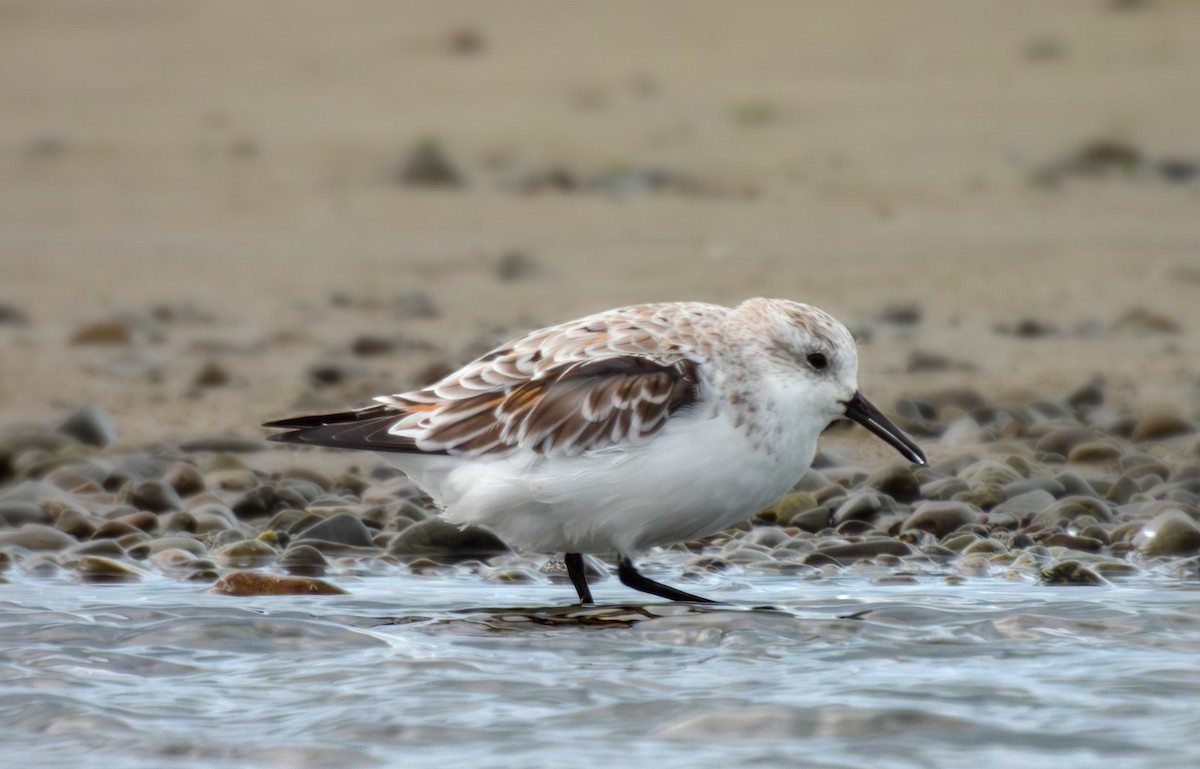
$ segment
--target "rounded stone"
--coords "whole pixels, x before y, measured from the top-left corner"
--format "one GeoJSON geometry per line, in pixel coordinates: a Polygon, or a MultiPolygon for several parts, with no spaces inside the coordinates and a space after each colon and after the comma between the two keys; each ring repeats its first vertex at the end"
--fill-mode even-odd
{"type": "Polygon", "coordinates": [[[396,555],[438,555],[462,557],[473,556],[486,556],[510,552],[510,548],[492,533],[477,527],[466,527],[462,528],[438,518],[431,518],[413,524],[399,533],[389,546],[389,553],[396,555]]]}
{"type": "Polygon", "coordinates": [[[962,502],[944,501],[946,502],[932,501],[919,504],[901,526],[901,531],[915,529],[930,532],[940,538],[964,525],[979,522],[982,513],[979,509],[962,502]]]}
{"type": "Polygon", "coordinates": [[[41,524],[50,524],[50,517],[42,507],[32,502],[21,500],[0,500],[0,526],[9,527],[15,527],[30,523],[41,524]]]}
{"type": "Polygon", "coordinates": [[[278,560],[277,565],[291,574],[305,576],[322,576],[327,572],[328,562],[322,553],[314,547],[303,544],[294,544],[288,548],[278,560]]]}
{"type": "Polygon", "coordinates": [[[211,592],[236,596],[265,595],[323,595],[346,594],[346,591],[323,580],[312,577],[298,576],[285,576],[254,572],[238,571],[221,576],[211,588],[211,592]]]}
{"type": "Polygon", "coordinates": [[[16,547],[32,551],[60,551],[76,543],[74,538],[50,526],[39,524],[25,524],[18,529],[10,531],[0,531],[0,548],[11,547],[16,547]]]}
{"type": "Polygon", "coordinates": [[[1134,543],[1142,554],[1148,556],[1171,555],[1191,555],[1200,551],[1200,525],[1190,516],[1182,510],[1170,509],[1161,513],[1144,525],[1141,531],[1134,539],[1134,543]]]}
{"type": "Polygon", "coordinates": [[[331,516],[299,532],[296,536],[297,541],[308,539],[318,540],[357,547],[374,547],[373,535],[370,529],[357,517],[350,513],[343,512],[331,516]]]}
{"type": "Polygon", "coordinates": [[[816,497],[809,491],[793,491],[788,493],[769,506],[760,511],[756,517],[760,520],[775,523],[782,523],[790,520],[793,515],[812,508],[816,506],[816,497]]]}
{"type": "Polygon", "coordinates": [[[253,568],[265,565],[275,560],[279,555],[277,550],[268,544],[259,540],[243,540],[224,545],[216,549],[212,554],[213,560],[224,566],[234,568],[253,568]]]}
{"type": "Polygon", "coordinates": [[[1063,585],[1100,586],[1110,584],[1103,577],[1087,566],[1075,560],[1067,560],[1056,563],[1041,570],[1039,575],[1044,584],[1063,585]]]}
{"type": "Polygon", "coordinates": [[[1051,528],[1065,521],[1069,522],[1088,516],[1098,521],[1103,521],[1107,522],[1112,520],[1112,513],[1104,502],[1088,496],[1071,496],[1060,500],[1034,517],[1032,523],[1043,528],[1051,528]]]}
{"type": "Polygon", "coordinates": [[[1072,447],[1067,454],[1068,461],[1082,463],[1095,463],[1114,462],[1119,460],[1122,452],[1120,446],[1105,440],[1081,442],[1072,447]]]}
{"type": "Polygon", "coordinates": [[[829,563],[837,565],[845,565],[858,560],[875,558],[883,555],[900,556],[911,555],[913,551],[911,546],[904,542],[889,538],[881,538],[857,542],[830,544],[820,547],[802,557],[804,564],[817,566],[829,563]]]}
{"type": "Polygon", "coordinates": [[[864,482],[865,486],[875,489],[887,495],[900,502],[909,503],[913,502],[920,498],[920,483],[912,467],[906,464],[893,464],[869,475],[864,482]]]}
{"type": "Polygon", "coordinates": [[[57,428],[57,432],[73,437],[82,443],[102,448],[108,446],[116,440],[117,434],[114,424],[105,412],[97,406],[90,404],[85,404],[73,413],[57,428]]]}
{"type": "Polygon", "coordinates": [[[1036,442],[1035,447],[1037,451],[1066,456],[1079,444],[1092,440],[1096,437],[1096,433],[1090,429],[1070,426],[1060,426],[1052,429],[1047,432],[1036,442]]]}
{"type": "Polygon", "coordinates": [[[1156,441],[1196,432],[1196,425],[1183,417],[1173,410],[1161,407],[1154,407],[1147,410],[1140,415],[1131,437],[1134,442],[1156,441]]]}
{"type": "Polygon", "coordinates": [[[196,466],[188,462],[179,461],[169,466],[164,473],[163,479],[180,497],[185,497],[200,493],[205,490],[205,482],[203,477],[196,466]]]}
{"type": "Polygon", "coordinates": [[[838,507],[833,516],[833,521],[835,525],[851,521],[857,521],[870,522],[876,519],[882,511],[891,509],[882,495],[870,493],[859,493],[850,497],[838,507]]]}
{"type": "Polygon", "coordinates": [[[1021,480],[1022,476],[1017,470],[1007,463],[995,460],[984,460],[975,463],[964,469],[958,474],[961,479],[972,486],[985,485],[996,485],[1001,486],[1021,480]]]}
{"type": "Polygon", "coordinates": [[[82,581],[103,583],[116,582],[129,582],[138,580],[145,575],[145,572],[124,562],[115,559],[97,555],[83,555],[74,568],[82,581]]]}
{"type": "Polygon", "coordinates": [[[797,513],[788,520],[788,525],[811,533],[815,533],[829,527],[832,522],[832,513],[828,506],[822,505],[797,513]]]}
{"type": "Polygon", "coordinates": [[[127,498],[128,502],[139,510],[145,510],[151,512],[167,512],[184,509],[184,502],[175,491],[174,487],[165,481],[138,481],[131,486],[127,498]]]}

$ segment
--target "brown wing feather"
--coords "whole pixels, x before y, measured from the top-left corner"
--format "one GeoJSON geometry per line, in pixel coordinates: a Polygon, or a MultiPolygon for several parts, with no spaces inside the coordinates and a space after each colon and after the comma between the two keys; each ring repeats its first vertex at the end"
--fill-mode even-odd
{"type": "Polygon", "coordinates": [[[572,455],[629,441],[642,442],[663,428],[671,414],[697,401],[700,388],[698,340],[690,316],[712,315],[713,306],[671,304],[632,307],[533,332],[487,354],[435,384],[421,390],[376,398],[380,404],[364,410],[281,421],[267,426],[286,427],[291,431],[272,437],[276,440],[376,450],[478,456],[525,449],[546,455],[572,455]]]}

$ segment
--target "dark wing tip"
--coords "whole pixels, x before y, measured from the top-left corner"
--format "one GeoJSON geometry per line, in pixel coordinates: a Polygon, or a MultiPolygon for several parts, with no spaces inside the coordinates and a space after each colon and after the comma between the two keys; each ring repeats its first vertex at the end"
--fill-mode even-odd
{"type": "Polygon", "coordinates": [[[420,449],[413,439],[392,434],[390,429],[405,413],[391,406],[381,404],[353,411],[303,416],[272,421],[262,424],[268,428],[281,428],[287,431],[268,436],[268,441],[305,445],[387,452],[414,453],[446,453],[442,452],[427,452],[420,449]]]}

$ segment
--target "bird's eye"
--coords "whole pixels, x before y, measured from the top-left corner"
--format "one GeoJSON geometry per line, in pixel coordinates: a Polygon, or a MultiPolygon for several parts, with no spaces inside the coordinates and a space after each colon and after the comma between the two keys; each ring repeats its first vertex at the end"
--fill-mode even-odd
{"type": "Polygon", "coordinates": [[[828,362],[827,356],[823,353],[819,352],[814,352],[807,355],[806,358],[807,363],[815,370],[820,371],[826,369],[828,362]]]}

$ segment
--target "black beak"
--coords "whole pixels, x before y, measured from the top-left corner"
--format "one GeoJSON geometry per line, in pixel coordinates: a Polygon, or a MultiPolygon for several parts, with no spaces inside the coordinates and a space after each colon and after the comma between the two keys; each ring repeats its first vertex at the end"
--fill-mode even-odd
{"type": "Polygon", "coordinates": [[[886,442],[915,464],[922,465],[926,464],[926,457],[920,448],[903,432],[886,417],[858,391],[852,398],[845,402],[845,416],[864,427],[886,442]]]}

